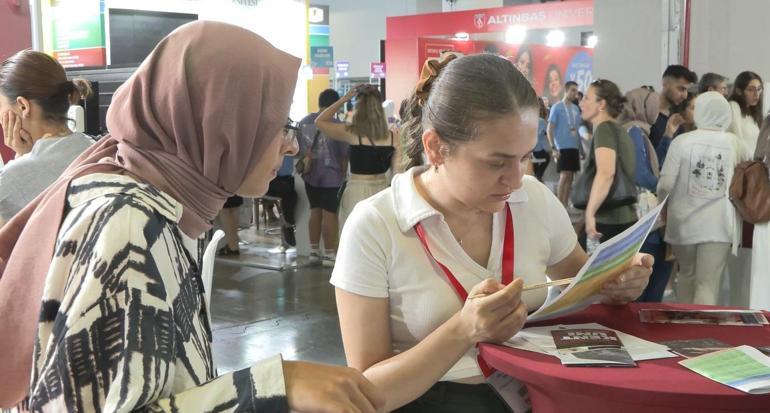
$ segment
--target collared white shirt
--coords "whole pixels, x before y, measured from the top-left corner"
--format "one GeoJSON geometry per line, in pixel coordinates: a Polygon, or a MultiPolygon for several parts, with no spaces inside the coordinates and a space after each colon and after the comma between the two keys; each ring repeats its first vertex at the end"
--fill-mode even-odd
{"type": "MultiPolygon", "coordinates": [[[[413,168],[394,177],[391,187],[357,204],[347,221],[343,230],[331,282],[335,287],[363,296],[389,299],[392,343],[394,351],[401,352],[413,347],[461,309],[462,303],[446,277],[426,253],[413,228],[416,223],[421,222],[427,235],[427,241],[435,258],[450,269],[467,291],[486,278],[501,280],[501,263],[506,217],[505,210],[494,214],[492,247],[487,267],[482,267],[466,254],[451,232],[441,213],[433,208],[416,190],[413,176],[423,168],[413,168]]],[[[508,200],[514,220],[514,274],[527,285],[546,281],[546,268],[563,260],[575,249],[577,238],[566,212],[556,197],[535,178],[526,176],[522,188],[512,193],[508,200]]],[[[456,380],[481,375],[471,349],[441,380],[456,380]]],[[[547,289],[538,289],[523,293],[523,299],[529,310],[534,311],[545,301],[547,289]]]]}

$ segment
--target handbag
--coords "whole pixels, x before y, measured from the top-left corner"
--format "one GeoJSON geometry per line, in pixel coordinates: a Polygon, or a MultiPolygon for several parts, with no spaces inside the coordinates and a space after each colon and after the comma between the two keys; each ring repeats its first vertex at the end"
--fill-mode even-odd
{"type": "Polygon", "coordinates": [[[318,140],[320,134],[320,130],[317,130],[312,141],[310,149],[306,155],[302,158],[297,161],[295,165],[295,169],[298,174],[303,175],[309,174],[311,170],[312,160],[312,151],[316,148],[318,140]]]}
{"type": "MultiPolygon", "coordinates": [[[[616,171],[613,181],[606,198],[598,210],[603,211],[634,204],[637,202],[637,188],[634,181],[624,170],[620,162],[620,157],[616,150],[616,171]]],[[[594,179],[596,175],[596,168],[595,157],[593,153],[595,149],[595,139],[591,141],[591,155],[588,160],[586,166],[585,171],[578,179],[572,189],[571,200],[574,207],[578,209],[585,210],[587,207],[594,179]]],[[[616,139],[620,140],[616,133],[616,139]]]]}
{"type": "Polygon", "coordinates": [[[760,132],[754,154],[754,160],[739,163],[736,167],[729,189],[729,198],[745,222],[753,224],[764,223],[770,221],[770,180],[766,163],[768,159],[767,151],[770,146],[770,123],[766,118],[760,132]]]}

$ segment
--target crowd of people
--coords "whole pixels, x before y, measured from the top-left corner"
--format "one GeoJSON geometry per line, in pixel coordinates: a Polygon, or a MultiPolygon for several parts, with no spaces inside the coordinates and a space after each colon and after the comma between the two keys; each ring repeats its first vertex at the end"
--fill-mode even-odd
{"type": "Polygon", "coordinates": [[[749,304],[768,309],[767,284],[769,223],[747,228],[728,197],[734,169],[743,161],[766,158],[770,128],[762,116],[762,79],[752,71],[738,74],[730,89],[727,77],[710,73],[699,78],[684,66],[672,65],[663,73],[660,94],[645,86],[623,93],[612,80],[595,80],[579,94],[577,82],[565,82],[563,97],[537,96],[521,66],[491,53],[426,60],[412,95],[401,105],[398,119],[375,85],[354,86],[343,96],[330,89],[319,94],[319,110],[296,123],[287,118],[300,62],[249,31],[222,23],[195,21],[167,36],[114,95],[107,117],[108,135],[96,141],[68,127],[67,110],[90,92],[86,80],[69,80],[57,61],[40,52],[21,51],[0,65],[0,111],[5,142],[17,155],[0,170],[0,259],[0,407],[56,412],[77,404],[79,411],[195,411],[226,408],[241,411],[292,411],[510,412],[485,380],[474,347],[479,342],[503,342],[518,333],[529,314],[545,302],[548,289],[523,290],[523,285],[574,277],[589,258],[590,246],[621,233],[658,202],[668,199],[664,222],[650,234],[630,268],[602,286],[601,301],[609,305],[662,300],[676,261],[675,294],[678,302],[717,304],[728,257],[753,230],[754,245],[749,304]],[[219,255],[239,255],[236,212],[244,197],[280,197],[287,226],[282,237],[295,244],[296,177],[302,178],[310,207],[309,236],[312,256],[332,269],[347,368],[270,358],[244,370],[218,376],[212,360],[210,327],[200,271],[207,233],[218,214],[229,236],[219,255]],[[542,181],[552,160],[559,174],[555,193],[542,181]],[[343,122],[337,115],[354,100],[352,115],[343,122]],[[580,211],[578,223],[569,212],[580,211]]]}

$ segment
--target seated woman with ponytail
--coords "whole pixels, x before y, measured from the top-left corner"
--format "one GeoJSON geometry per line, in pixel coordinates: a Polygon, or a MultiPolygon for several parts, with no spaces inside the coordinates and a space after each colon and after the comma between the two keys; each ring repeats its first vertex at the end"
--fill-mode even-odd
{"type": "Polygon", "coordinates": [[[81,133],[70,131],[67,114],[71,102],[88,97],[91,93],[90,83],[82,79],[68,80],[62,66],[50,56],[40,52],[24,50],[6,60],[0,67],[0,114],[5,144],[16,153],[16,159],[8,163],[0,172],[0,222],[8,221],[56,180],[73,160],[94,143],[93,139],[81,133]]]}
{"type": "MultiPolygon", "coordinates": [[[[523,285],[574,276],[587,260],[564,208],[546,186],[524,173],[536,143],[539,110],[537,97],[528,80],[509,62],[491,54],[461,57],[447,56],[442,61],[430,60],[423,67],[421,79],[410,101],[402,131],[403,142],[408,142],[409,170],[394,177],[391,187],[356,205],[344,229],[331,282],[335,287],[343,341],[348,364],[360,371],[387,394],[386,409],[402,412],[510,412],[485,381],[473,346],[479,342],[503,342],[519,332],[528,313],[543,305],[547,292],[544,288],[522,292],[523,285]]],[[[604,287],[605,303],[621,304],[635,300],[646,286],[653,260],[640,253],[632,268],[604,287]]]]}

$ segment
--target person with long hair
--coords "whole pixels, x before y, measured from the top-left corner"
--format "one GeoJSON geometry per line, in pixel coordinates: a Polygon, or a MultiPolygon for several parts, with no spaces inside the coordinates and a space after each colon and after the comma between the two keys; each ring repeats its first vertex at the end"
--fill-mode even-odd
{"type": "Polygon", "coordinates": [[[543,99],[538,99],[539,107],[539,115],[537,137],[537,143],[533,151],[533,159],[532,161],[534,174],[537,179],[542,182],[542,178],[550,162],[552,149],[547,136],[547,121],[549,114],[543,99]]]}
{"type": "Polygon", "coordinates": [[[386,173],[396,168],[399,157],[397,153],[398,140],[396,136],[400,133],[396,127],[389,128],[383,107],[381,95],[377,86],[365,84],[350,89],[346,95],[320,113],[315,122],[321,132],[330,138],[349,143],[349,154],[350,176],[342,192],[339,215],[340,230],[344,227],[346,219],[357,203],[387,188],[388,184],[386,173]],[[354,97],[357,98],[351,122],[346,124],[333,122],[333,116],[343,105],[354,97]]]}
{"type": "Polygon", "coordinates": [[[618,174],[625,174],[629,177],[635,177],[636,159],[634,144],[627,131],[617,121],[626,100],[615,83],[603,79],[592,82],[588,89],[585,98],[581,101],[582,117],[593,125],[593,135],[591,149],[588,155],[588,168],[595,168],[595,176],[592,183],[585,213],[585,232],[587,237],[600,241],[609,239],[619,234],[634,224],[637,220],[635,205],[626,205],[608,208],[603,206],[614,180],[619,179],[618,174]]]}
{"type": "Polygon", "coordinates": [[[733,90],[729,98],[730,105],[733,115],[729,131],[738,136],[740,148],[740,161],[750,160],[753,156],[763,118],[762,112],[763,102],[763,81],[759,75],[750,71],[743,71],[735,79],[733,90]]]}
{"type": "MultiPolygon", "coordinates": [[[[534,311],[546,301],[546,288],[522,292],[522,285],[573,277],[588,259],[578,242],[565,208],[547,187],[525,172],[537,138],[539,104],[534,89],[512,63],[495,55],[480,54],[426,61],[411,100],[402,132],[408,145],[408,171],[395,175],[391,187],[360,203],[352,213],[342,233],[338,259],[330,280],[335,287],[343,342],[348,363],[387,392],[386,410],[400,412],[511,412],[483,378],[473,347],[478,342],[504,342],[521,329],[528,311],[534,311]]],[[[652,259],[640,254],[633,267],[605,286],[603,302],[621,304],[637,298],[646,285],[652,259]]]]}
{"type": "Polygon", "coordinates": [[[533,84],[534,65],[534,61],[531,49],[526,46],[521,46],[518,51],[513,61],[514,65],[522,74],[527,80],[531,84],[533,84]]]}
{"type": "MultiPolygon", "coordinates": [[[[553,106],[563,99],[564,94],[562,73],[557,65],[551,64],[546,71],[543,83],[543,96],[547,98],[549,105],[553,106]]],[[[571,99],[575,99],[573,95],[571,99]]]]}
{"type": "Polygon", "coordinates": [[[24,50],[5,60],[0,67],[0,116],[5,144],[15,152],[17,158],[11,161],[0,170],[0,225],[9,220],[54,182],[74,159],[94,143],[93,139],[81,133],[70,130],[67,113],[71,104],[88,97],[92,93],[90,83],[83,79],[68,80],[64,69],[55,59],[44,53],[30,50],[24,50]]]}
{"type": "Polygon", "coordinates": [[[0,256],[4,265],[0,282],[0,407],[39,412],[97,412],[302,411],[337,411],[370,412],[383,407],[380,393],[358,372],[346,368],[288,361],[276,356],[244,369],[218,376],[212,357],[211,330],[201,271],[205,232],[229,195],[253,197],[264,195],[284,156],[298,151],[294,135],[283,133],[301,61],[279,50],[249,30],[219,22],[197,21],[180,27],[163,40],[114,95],[106,117],[109,133],[74,161],[61,177],[0,230],[0,256]]]}

